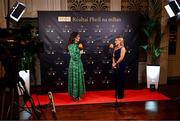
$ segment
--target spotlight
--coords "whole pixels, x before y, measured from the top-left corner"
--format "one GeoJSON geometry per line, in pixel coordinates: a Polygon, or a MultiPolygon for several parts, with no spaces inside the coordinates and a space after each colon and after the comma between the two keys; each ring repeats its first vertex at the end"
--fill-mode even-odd
{"type": "Polygon", "coordinates": [[[18,22],[21,17],[25,11],[26,7],[26,5],[20,2],[16,1],[16,2],[13,6],[10,13],[10,18],[11,18],[17,22],[18,22]]]}
{"type": "Polygon", "coordinates": [[[176,0],[170,0],[168,4],[168,5],[165,6],[165,8],[170,18],[171,18],[180,14],[180,8],[176,0]]]}

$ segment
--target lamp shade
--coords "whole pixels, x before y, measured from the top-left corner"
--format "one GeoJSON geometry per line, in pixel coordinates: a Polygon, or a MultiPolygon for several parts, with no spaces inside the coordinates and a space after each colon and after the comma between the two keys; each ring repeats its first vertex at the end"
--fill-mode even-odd
{"type": "MultiPolygon", "coordinates": [[[[21,86],[24,85],[20,83],[19,87],[20,85],[21,87],[22,88],[26,88],[29,95],[30,93],[30,70],[21,70],[20,72],[19,70],[19,75],[23,80],[25,84],[24,86],[26,87],[21,86]]],[[[18,86],[18,91],[19,95],[23,95],[23,94],[19,88],[18,86]]],[[[26,89],[24,89],[24,90],[25,90],[26,89]]]]}
{"type": "Polygon", "coordinates": [[[25,11],[26,7],[26,5],[20,2],[16,2],[13,6],[10,13],[10,18],[11,18],[17,22],[18,22],[21,17],[25,11]]]}
{"type": "Polygon", "coordinates": [[[165,10],[166,10],[170,18],[176,16],[178,14],[180,14],[180,8],[176,0],[173,0],[169,2],[168,5],[165,6],[165,10]]]}

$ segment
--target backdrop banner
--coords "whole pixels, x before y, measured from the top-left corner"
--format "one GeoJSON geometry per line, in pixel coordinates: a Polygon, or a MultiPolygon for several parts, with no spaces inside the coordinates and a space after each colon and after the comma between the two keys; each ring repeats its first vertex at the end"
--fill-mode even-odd
{"type": "Polygon", "coordinates": [[[40,40],[44,42],[44,48],[45,52],[41,56],[41,74],[42,84],[47,90],[56,91],[67,91],[68,71],[69,55],[66,50],[67,44],[70,34],[74,31],[79,32],[81,37],[81,41],[84,46],[84,54],[82,55],[82,59],[85,71],[85,76],[86,86],[87,90],[97,90],[114,89],[112,77],[111,58],[113,49],[108,46],[113,43],[116,36],[120,35],[124,37],[125,42],[125,46],[127,50],[126,57],[126,64],[127,62],[126,71],[126,88],[136,88],[138,84],[138,41],[141,15],[137,12],[121,12],[117,11],[109,12],[82,11],[81,12],[73,11],[38,11],[39,27],[40,40]]]}

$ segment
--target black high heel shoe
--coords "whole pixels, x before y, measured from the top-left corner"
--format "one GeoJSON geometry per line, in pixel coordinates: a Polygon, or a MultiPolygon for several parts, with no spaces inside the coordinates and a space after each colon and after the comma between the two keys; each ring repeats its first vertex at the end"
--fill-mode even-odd
{"type": "Polygon", "coordinates": [[[76,102],[80,100],[80,97],[77,97],[72,99],[74,100],[72,101],[76,102]]]}

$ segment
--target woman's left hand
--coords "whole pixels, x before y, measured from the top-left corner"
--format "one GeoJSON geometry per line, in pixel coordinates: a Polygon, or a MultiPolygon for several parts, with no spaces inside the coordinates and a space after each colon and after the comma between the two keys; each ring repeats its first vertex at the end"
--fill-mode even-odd
{"type": "Polygon", "coordinates": [[[80,42],[78,46],[79,48],[80,49],[82,50],[83,48],[83,44],[81,43],[80,42]]]}

